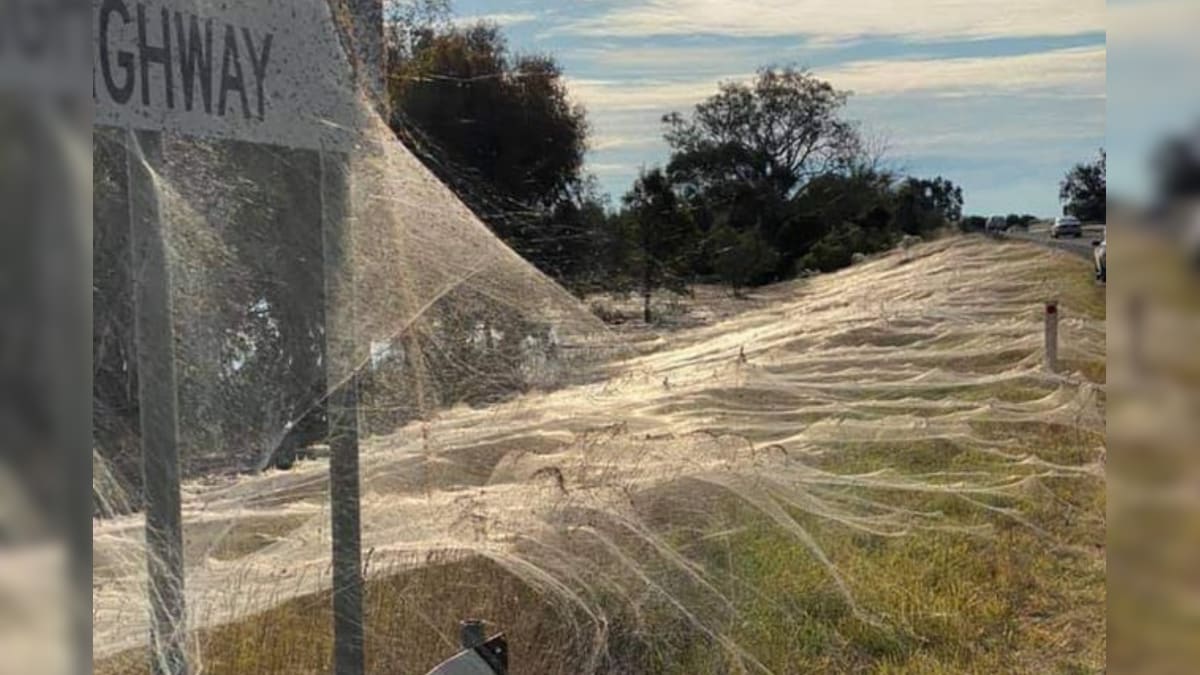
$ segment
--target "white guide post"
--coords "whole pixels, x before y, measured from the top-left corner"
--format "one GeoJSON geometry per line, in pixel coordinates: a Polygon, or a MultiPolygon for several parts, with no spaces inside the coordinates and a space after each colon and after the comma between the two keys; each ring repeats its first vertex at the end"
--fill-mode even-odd
{"type": "Polygon", "coordinates": [[[1050,372],[1058,372],[1058,337],[1059,307],[1057,299],[1046,302],[1045,309],[1045,369],[1050,372]]]}

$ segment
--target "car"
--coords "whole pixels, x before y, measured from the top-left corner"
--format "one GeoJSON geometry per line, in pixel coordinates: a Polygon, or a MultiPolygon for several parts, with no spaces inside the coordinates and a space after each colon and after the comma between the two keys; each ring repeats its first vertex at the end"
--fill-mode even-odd
{"type": "Polygon", "coordinates": [[[1093,259],[1096,278],[1098,282],[1106,283],[1106,234],[1104,239],[1093,241],[1093,259]]]}
{"type": "Polygon", "coordinates": [[[999,234],[1005,232],[1008,228],[1007,216],[997,215],[990,217],[987,221],[985,227],[985,232],[989,234],[999,234]]]}
{"type": "Polygon", "coordinates": [[[1079,238],[1083,234],[1081,222],[1077,218],[1070,216],[1057,217],[1050,229],[1050,236],[1055,239],[1067,236],[1079,238]]]}

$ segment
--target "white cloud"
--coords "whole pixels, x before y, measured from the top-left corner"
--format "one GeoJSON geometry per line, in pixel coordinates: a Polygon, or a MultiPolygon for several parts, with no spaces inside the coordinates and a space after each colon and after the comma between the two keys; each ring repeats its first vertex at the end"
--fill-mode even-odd
{"type": "Polygon", "coordinates": [[[873,36],[895,36],[917,40],[980,39],[1005,37],[1070,35],[1106,30],[1106,0],[934,0],[899,2],[895,0],[727,0],[643,0],[637,4],[616,6],[601,15],[560,26],[556,31],[579,35],[633,37],[705,34],[751,37],[806,35],[822,41],[847,41],[873,36]]]}
{"type": "Polygon", "coordinates": [[[1065,142],[1091,141],[1104,135],[1104,120],[1091,117],[1078,123],[1039,121],[1037,125],[1020,125],[1018,121],[1007,125],[989,123],[982,128],[935,132],[906,131],[902,134],[892,134],[890,149],[899,156],[911,157],[932,155],[964,159],[993,158],[1021,159],[1030,157],[1031,148],[1045,148],[1054,152],[1065,142]]]}
{"type": "MultiPolygon", "coordinates": [[[[589,143],[591,151],[601,152],[605,151],[643,149],[656,146],[660,143],[661,137],[652,133],[636,135],[627,135],[619,133],[602,133],[593,136],[589,143]]],[[[635,133],[642,129],[634,129],[635,133]]]]}
{"type": "MultiPolygon", "coordinates": [[[[567,84],[571,96],[586,107],[590,113],[605,112],[642,112],[651,113],[685,109],[716,92],[718,81],[711,79],[681,81],[647,80],[614,80],[568,79],[567,84]]],[[[747,74],[721,79],[747,79],[747,74]]]]}
{"type": "Polygon", "coordinates": [[[587,168],[593,173],[600,176],[609,175],[622,175],[636,173],[637,167],[633,165],[610,163],[590,163],[587,168]]]}
{"type": "Polygon", "coordinates": [[[509,26],[536,21],[540,16],[534,13],[495,13],[493,14],[487,14],[456,17],[454,21],[456,25],[463,26],[470,25],[481,22],[497,24],[501,26],[509,26]]]}
{"type": "Polygon", "coordinates": [[[586,47],[567,50],[564,55],[576,60],[585,61],[593,68],[607,72],[617,71],[634,72],[652,76],[684,72],[696,74],[728,73],[732,64],[747,63],[755,65],[779,60],[779,50],[771,46],[763,45],[736,46],[728,45],[701,47],[632,47],[607,45],[603,47],[586,47]]]}
{"type": "Polygon", "coordinates": [[[1108,34],[1109,43],[1118,46],[1131,46],[1161,48],[1165,45],[1191,50],[1193,54],[1197,53],[1196,26],[1200,24],[1200,4],[1192,0],[1141,0],[1137,2],[1113,3],[1108,8],[1109,29],[1108,34]]]}
{"type": "MultiPolygon", "coordinates": [[[[873,60],[852,62],[814,70],[815,74],[841,89],[853,91],[858,97],[899,95],[920,93],[936,97],[989,95],[1013,95],[1055,98],[1101,98],[1105,96],[1106,49],[1100,46],[1056,50],[1013,56],[910,60],[873,60]]],[[[718,81],[749,80],[754,75],[742,73],[719,78],[707,78],[682,81],[641,79],[621,80],[568,79],[568,87],[573,98],[584,105],[592,115],[642,113],[647,115],[686,110],[716,92],[718,81]]]]}
{"type": "Polygon", "coordinates": [[[914,60],[886,60],[853,62],[815,71],[817,75],[829,81],[839,88],[852,91],[859,95],[890,95],[919,92],[929,92],[945,96],[1005,93],[1071,97],[1104,97],[1106,85],[1106,48],[1101,46],[1057,50],[1012,56],[914,60]]]}

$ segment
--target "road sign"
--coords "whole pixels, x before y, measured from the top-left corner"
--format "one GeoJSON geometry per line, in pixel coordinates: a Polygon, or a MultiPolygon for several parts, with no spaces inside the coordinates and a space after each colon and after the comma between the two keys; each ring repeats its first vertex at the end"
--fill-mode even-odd
{"type": "Polygon", "coordinates": [[[259,0],[235,2],[204,0],[93,0],[93,90],[96,125],[206,136],[307,149],[348,150],[354,142],[359,108],[353,73],[342,47],[326,0],[259,0]]]}

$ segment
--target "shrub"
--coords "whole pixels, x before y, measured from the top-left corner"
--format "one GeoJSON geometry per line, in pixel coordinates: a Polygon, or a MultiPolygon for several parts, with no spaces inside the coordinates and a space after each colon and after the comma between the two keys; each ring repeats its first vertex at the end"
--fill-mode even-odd
{"type": "Polygon", "coordinates": [[[623,324],[630,320],[630,316],[612,305],[609,301],[601,299],[596,299],[589,302],[589,310],[604,323],[612,325],[623,324]]]}
{"type": "Polygon", "coordinates": [[[716,246],[715,269],[722,280],[731,285],[735,292],[739,289],[769,281],[773,271],[779,263],[779,254],[763,237],[757,229],[750,230],[740,233],[726,227],[719,230],[714,236],[716,246]]]}
{"type": "Polygon", "coordinates": [[[984,232],[986,228],[987,218],[983,216],[972,215],[964,218],[959,224],[960,229],[964,232],[970,233],[975,232],[984,232]]]}
{"type": "Polygon", "coordinates": [[[848,223],[836,227],[815,243],[807,254],[799,262],[798,269],[814,269],[824,272],[835,271],[853,264],[855,253],[866,255],[891,248],[894,243],[893,235],[885,230],[869,230],[855,223],[848,223]]]}

